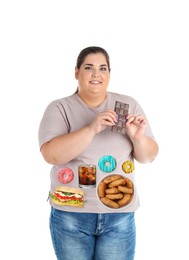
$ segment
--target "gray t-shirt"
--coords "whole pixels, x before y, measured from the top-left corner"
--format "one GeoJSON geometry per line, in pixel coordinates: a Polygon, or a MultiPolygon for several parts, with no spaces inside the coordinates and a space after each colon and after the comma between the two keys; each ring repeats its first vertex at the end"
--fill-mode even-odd
{"type": "MultiPolygon", "coordinates": [[[[53,165],[50,173],[51,183],[50,190],[53,192],[57,186],[61,186],[62,185],[72,187],[79,188],[78,177],[78,166],[83,164],[96,165],[96,172],[97,176],[96,187],[88,188],[84,189],[86,202],[83,208],[64,206],[53,204],[52,199],[49,200],[51,205],[56,208],[65,211],[94,213],[125,212],[134,212],[139,206],[139,200],[135,183],[135,171],[128,174],[125,173],[122,168],[122,164],[127,160],[134,162],[134,160],[132,156],[133,148],[132,144],[127,134],[123,134],[112,131],[110,126],[103,131],[97,134],[94,138],[91,143],[83,153],[79,155],[73,160],[63,165],[53,165]],[[127,206],[117,209],[110,209],[101,203],[97,195],[97,187],[101,179],[111,174],[120,174],[130,179],[134,185],[134,195],[132,201],[127,206]],[[98,163],[101,158],[108,155],[112,156],[116,161],[116,168],[111,172],[104,172],[99,168],[98,163]],[[60,169],[68,168],[72,170],[74,174],[74,177],[72,181],[66,184],[62,184],[58,176],[60,169]]],[[[40,147],[45,143],[57,136],[63,135],[77,130],[90,124],[98,114],[108,109],[114,110],[116,100],[117,101],[122,102],[128,105],[129,109],[129,113],[144,115],[144,112],[136,100],[128,96],[110,92],[108,92],[105,101],[100,106],[93,108],[88,107],[80,98],[76,93],[72,95],[61,99],[56,100],[50,103],[46,109],[40,124],[39,131],[39,145],[40,147]]],[[[145,134],[150,137],[154,138],[150,127],[148,124],[145,134]]]]}

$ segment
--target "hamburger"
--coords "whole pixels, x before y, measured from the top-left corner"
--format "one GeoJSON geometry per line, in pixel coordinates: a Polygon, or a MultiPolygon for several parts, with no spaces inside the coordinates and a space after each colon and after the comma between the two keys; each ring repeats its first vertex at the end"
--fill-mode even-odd
{"type": "Polygon", "coordinates": [[[57,188],[56,186],[54,193],[50,192],[50,196],[52,200],[52,202],[59,205],[66,206],[83,207],[84,205],[84,194],[83,190],[71,187],[65,186],[58,186],[57,188]]]}

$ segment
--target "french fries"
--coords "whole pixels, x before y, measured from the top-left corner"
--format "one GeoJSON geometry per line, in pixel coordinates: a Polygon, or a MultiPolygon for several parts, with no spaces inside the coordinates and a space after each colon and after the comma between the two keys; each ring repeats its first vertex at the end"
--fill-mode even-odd
{"type": "Polygon", "coordinates": [[[99,183],[97,191],[99,197],[102,203],[107,206],[114,209],[120,208],[130,203],[133,197],[134,191],[134,186],[132,182],[129,178],[123,177],[122,175],[114,174],[116,175],[111,175],[106,177],[99,183]]]}

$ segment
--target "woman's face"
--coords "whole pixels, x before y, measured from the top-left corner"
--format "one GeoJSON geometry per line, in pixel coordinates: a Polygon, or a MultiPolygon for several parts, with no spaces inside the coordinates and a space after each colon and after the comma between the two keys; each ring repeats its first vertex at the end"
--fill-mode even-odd
{"type": "Polygon", "coordinates": [[[84,95],[91,94],[104,95],[106,92],[109,82],[110,78],[110,74],[107,62],[105,57],[102,53],[99,53],[95,54],[91,54],[87,55],[84,61],[79,69],[75,68],[75,77],[78,81],[78,88],[79,94],[84,95]]]}

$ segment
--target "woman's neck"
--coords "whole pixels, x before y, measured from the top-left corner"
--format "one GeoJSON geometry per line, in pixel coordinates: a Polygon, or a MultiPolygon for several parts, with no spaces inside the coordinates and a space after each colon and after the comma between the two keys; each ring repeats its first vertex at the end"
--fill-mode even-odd
{"type": "Polygon", "coordinates": [[[91,95],[82,95],[82,94],[78,92],[77,94],[87,106],[92,107],[92,108],[97,107],[101,104],[102,104],[106,97],[106,93],[103,94],[105,95],[97,96],[93,95],[95,94],[91,95]]]}

